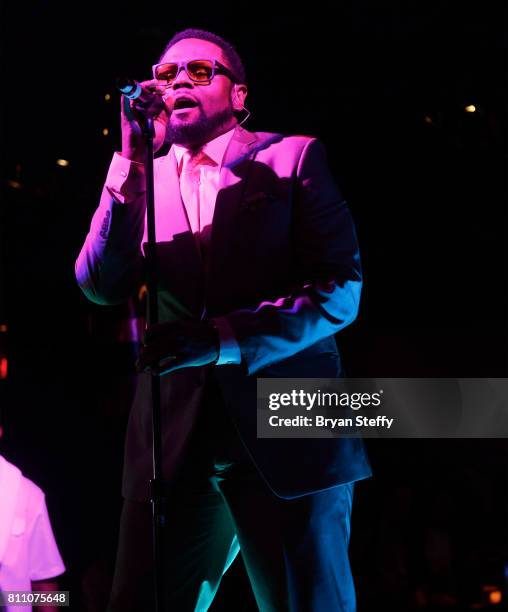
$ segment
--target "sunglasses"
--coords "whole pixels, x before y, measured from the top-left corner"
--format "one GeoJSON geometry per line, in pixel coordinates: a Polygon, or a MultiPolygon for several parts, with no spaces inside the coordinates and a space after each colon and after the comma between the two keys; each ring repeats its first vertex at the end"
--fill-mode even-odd
{"type": "Polygon", "coordinates": [[[193,60],[185,62],[156,64],[152,68],[154,79],[161,81],[166,86],[171,86],[177,78],[183,68],[189,79],[194,82],[204,84],[210,84],[215,75],[220,74],[227,76],[233,83],[240,83],[234,75],[229,69],[216,60],[201,59],[203,60],[193,60]]]}

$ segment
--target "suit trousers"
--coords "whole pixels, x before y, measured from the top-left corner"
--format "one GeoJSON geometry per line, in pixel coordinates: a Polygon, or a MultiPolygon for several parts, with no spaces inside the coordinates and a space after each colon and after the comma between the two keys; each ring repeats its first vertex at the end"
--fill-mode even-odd
{"type": "MultiPolygon", "coordinates": [[[[211,605],[222,577],[240,551],[243,558],[258,607],[263,612],[352,612],[356,609],[354,588],[348,556],[351,511],[353,498],[353,482],[293,499],[282,499],[272,492],[250,459],[225,408],[219,389],[211,371],[206,382],[205,396],[190,446],[177,479],[168,487],[166,501],[166,525],[164,529],[166,612],[205,612],[211,605]]],[[[149,503],[125,500],[122,512],[116,566],[108,612],[151,611],[153,583],[151,508],[149,503]]]]}

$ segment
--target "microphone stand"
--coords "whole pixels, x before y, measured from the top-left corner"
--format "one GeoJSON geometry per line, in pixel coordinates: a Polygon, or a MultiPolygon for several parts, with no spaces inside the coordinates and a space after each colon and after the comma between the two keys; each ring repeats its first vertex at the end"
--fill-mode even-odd
{"type": "MultiPolygon", "coordinates": [[[[153,475],[150,485],[152,507],[153,529],[154,594],[156,612],[164,612],[164,593],[163,589],[164,567],[163,540],[163,530],[165,522],[165,512],[164,503],[165,499],[162,469],[162,446],[160,392],[160,376],[152,372],[151,378],[152,412],[153,475]]],[[[147,117],[140,123],[146,146],[145,169],[147,218],[147,241],[146,260],[148,299],[148,324],[153,325],[158,323],[158,295],[157,291],[158,277],[158,261],[156,249],[155,215],[154,206],[154,184],[153,163],[154,157],[153,140],[155,135],[153,118],[147,117]]]]}

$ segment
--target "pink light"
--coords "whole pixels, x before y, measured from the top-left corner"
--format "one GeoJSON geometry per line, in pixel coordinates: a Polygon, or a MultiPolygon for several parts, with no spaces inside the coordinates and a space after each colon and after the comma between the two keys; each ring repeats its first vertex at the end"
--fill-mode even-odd
{"type": "Polygon", "coordinates": [[[8,368],[8,361],[6,357],[2,357],[1,359],[0,357],[0,380],[5,379],[7,378],[8,368]]]}

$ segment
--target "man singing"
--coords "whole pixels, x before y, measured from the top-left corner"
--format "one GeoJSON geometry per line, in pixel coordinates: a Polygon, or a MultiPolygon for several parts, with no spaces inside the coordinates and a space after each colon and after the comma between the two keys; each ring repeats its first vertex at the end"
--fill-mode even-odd
{"type": "Polygon", "coordinates": [[[334,334],[356,319],[360,295],[361,270],[356,236],[348,208],[329,171],[322,144],[314,138],[245,131],[237,122],[245,113],[247,90],[244,68],[235,48],[217,35],[199,30],[186,30],[173,36],[144,88],[154,99],[143,107],[122,99],[122,152],[114,154],[98,209],[76,264],[77,281],[87,297],[98,304],[116,304],[128,299],[144,283],[145,215],[144,143],[137,120],[141,112],[156,116],[156,149],[170,141],[169,152],[154,162],[156,234],[159,269],[159,324],[148,329],[138,362],[139,380],[127,430],[119,548],[109,611],[148,610],[151,590],[151,511],[148,486],[152,473],[150,376],[155,367],[161,374],[163,465],[167,503],[164,541],[166,560],[165,587],[167,610],[182,612],[208,610],[225,572],[240,550],[261,612],[322,612],[355,610],[355,594],[347,553],[354,482],[372,475],[361,439],[258,439],[256,435],[256,377],[340,377],[341,365],[334,334]]]}

